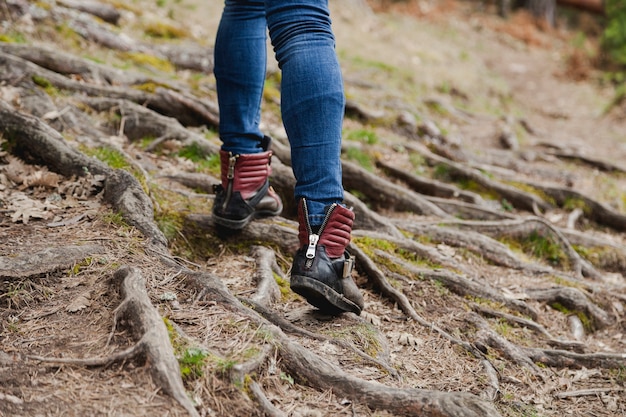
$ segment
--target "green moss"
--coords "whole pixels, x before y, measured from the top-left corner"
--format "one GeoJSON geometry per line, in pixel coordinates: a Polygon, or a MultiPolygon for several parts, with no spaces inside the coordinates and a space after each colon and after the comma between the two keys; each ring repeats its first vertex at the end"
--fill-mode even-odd
{"type": "Polygon", "coordinates": [[[9,43],[16,43],[20,44],[28,42],[27,41],[23,34],[16,32],[11,32],[9,33],[4,33],[0,34],[0,42],[9,43]]]}
{"type": "Polygon", "coordinates": [[[184,380],[191,380],[199,378],[203,375],[203,368],[210,353],[203,349],[194,347],[189,347],[182,352],[182,354],[177,357],[179,363],[181,375],[184,380]]]}
{"type": "Polygon", "coordinates": [[[377,331],[370,324],[357,324],[359,325],[342,326],[341,328],[324,331],[324,332],[334,338],[353,343],[355,345],[364,352],[373,357],[376,357],[382,350],[382,345],[378,337],[377,331]]]}
{"type": "Polygon", "coordinates": [[[575,209],[581,209],[585,214],[590,215],[591,209],[583,199],[575,197],[569,196],[563,201],[562,207],[567,210],[571,211],[575,209]]]}
{"type": "Polygon", "coordinates": [[[172,253],[192,259],[200,259],[206,257],[206,250],[212,245],[219,246],[215,237],[207,238],[207,232],[186,224],[186,216],[191,213],[202,214],[209,214],[210,207],[204,199],[190,198],[174,191],[160,188],[155,185],[150,185],[150,195],[155,203],[154,219],[160,229],[168,240],[172,253]]]}
{"type": "Polygon", "coordinates": [[[626,255],[617,248],[609,246],[602,246],[586,247],[579,245],[572,245],[574,250],[575,250],[585,259],[590,262],[595,266],[608,271],[626,273],[626,255]]]}
{"type": "Polygon", "coordinates": [[[281,93],[282,72],[278,71],[268,74],[265,81],[264,86],[263,96],[266,101],[274,103],[280,103],[281,93]]]}
{"type": "Polygon", "coordinates": [[[398,273],[416,279],[421,279],[420,277],[407,271],[400,265],[396,263],[391,259],[377,255],[374,250],[381,250],[388,253],[393,254],[414,265],[421,268],[438,269],[443,267],[439,264],[433,262],[429,259],[420,258],[415,252],[400,248],[395,244],[383,239],[376,239],[368,237],[355,237],[352,241],[356,244],[373,260],[378,264],[384,266],[390,271],[398,273]]]}
{"type": "Polygon", "coordinates": [[[128,60],[139,66],[148,67],[161,71],[168,73],[173,73],[175,69],[173,65],[169,60],[158,57],[150,54],[138,52],[125,52],[120,54],[120,58],[128,60]]]}
{"type": "Polygon", "coordinates": [[[75,276],[79,274],[84,268],[91,266],[93,262],[93,258],[89,257],[88,257],[83,260],[79,262],[75,263],[69,271],[69,275],[71,276],[75,276]]]}
{"type": "Polygon", "coordinates": [[[290,283],[279,275],[275,273],[273,273],[274,278],[279,287],[282,299],[285,300],[296,298],[296,295],[290,289],[290,283]]]}
{"type": "Polygon", "coordinates": [[[552,308],[566,315],[570,315],[574,314],[579,318],[584,328],[588,332],[594,332],[594,326],[593,321],[585,312],[573,310],[570,309],[561,303],[556,301],[549,304],[552,308]]]}
{"type": "Polygon", "coordinates": [[[43,88],[47,94],[52,96],[57,95],[58,95],[59,91],[48,79],[42,76],[36,74],[32,76],[32,81],[37,85],[43,88]]]}
{"type": "Polygon", "coordinates": [[[213,154],[207,155],[205,151],[196,143],[193,143],[184,147],[177,152],[177,156],[188,159],[195,163],[197,172],[207,173],[219,177],[221,174],[221,162],[219,154],[213,154]]]}
{"type": "Polygon", "coordinates": [[[186,29],[161,21],[154,21],[147,24],[144,28],[144,33],[148,36],[153,38],[166,39],[177,39],[186,38],[190,37],[190,33],[186,29]]]}
{"type": "Polygon", "coordinates": [[[146,136],[142,138],[141,138],[139,142],[139,146],[140,148],[145,150],[156,138],[153,136],[146,136]]]}
{"type": "Polygon", "coordinates": [[[160,88],[171,89],[172,87],[166,84],[152,81],[151,81],[140,84],[137,84],[132,86],[132,88],[138,90],[150,93],[155,93],[159,87],[160,88]]]}
{"type": "Polygon", "coordinates": [[[130,163],[122,152],[116,149],[107,146],[95,148],[86,147],[81,145],[80,150],[87,155],[95,158],[103,162],[113,169],[122,169],[128,172],[136,178],[144,190],[148,193],[149,191],[144,174],[135,166],[130,163]]]}
{"type": "Polygon", "coordinates": [[[366,236],[353,237],[353,242],[359,246],[369,255],[373,254],[373,249],[378,249],[383,250],[387,252],[393,252],[399,247],[393,243],[383,239],[377,239],[366,236]]]}
{"type": "Polygon", "coordinates": [[[374,168],[374,158],[368,153],[358,148],[354,147],[348,147],[345,152],[345,156],[347,159],[355,162],[363,168],[368,171],[373,172],[374,168]]]}
{"type": "Polygon", "coordinates": [[[426,160],[421,154],[415,153],[411,153],[409,156],[409,160],[412,165],[416,170],[418,174],[420,174],[424,172],[426,167],[428,165],[426,160]]]}
{"type": "Polygon", "coordinates": [[[569,259],[561,247],[552,236],[546,236],[534,229],[529,235],[519,238],[502,237],[498,240],[511,248],[525,253],[536,258],[545,260],[553,265],[565,268],[569,267],[569,259]]]}
{"type": "Polygon", "coordinates": [[[96,158],[101,161],[105,163],[112,168],[129,170],[131,166],[123,154],[119,151],[113,148],[107,147],[100,147],[98,148],[94,148],[90,151],[87,151],[88,155],[96,158]]]}
{"type": "Polygon", "coordinates": [[[124,219],[123,215],[121,213],[117,212],[106,212],[102,217],[102,219],[105,223],[120,227],[128,228],[129,226],[124,219]]]}
{"type": "Polygon", "coordinates": [[[364,143],[369,145],[373,145],[378,144],[379,140],[378,136],[375,131],[365,128],[361,128],[363,129],[349,130],[344,132],[343,135],[346,140],[356,141],[364,143]]]}
{"type": "Polygon", "coordinates": [[[203,375],[203,369],[208,357],[210,356],[210,353],[204,349],[195,347],[190,347],[184,339],[177,332],[173,324],[169,319],[164,317],[163,320],[167,330],[170,343],[174,349],[174,353],[178,361],[181,374],[183,380],[191,380],[199,378],[203,375]]]}
{"type": "Polygon", "coordinates": [[[557,204],[556,200],[546,193],[539,189],[527,184],[521,182],[513,181],[501,181],[505,184],[509,185],[529,194],[533,194],[549,204],[556,206],[557,204]]]}
{"type": "Polygon", "coordinates": [[[57,33],[62,40],[71,46],[79,49],[84,41],[81,35],[80,35],[72,28],[66,23],[63,23],[55,27],[57,33]]]}

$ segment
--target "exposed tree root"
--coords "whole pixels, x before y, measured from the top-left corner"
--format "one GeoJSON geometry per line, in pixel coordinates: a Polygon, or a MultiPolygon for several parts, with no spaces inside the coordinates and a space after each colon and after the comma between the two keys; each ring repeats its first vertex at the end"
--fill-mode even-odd
{"type": "Polygon", "coordinates": [[[484,199],[478,194],[469,191],[463,190],[453,185],[447,184],[439,181],[417,176],[381,160],[377,160],[377,165],[390,175],[403,181],[415,191],[421,194],[431,196],[443,198],[450,198],[459,199],[466,202],[481,206],[486,204],[484,199]]]}
{"type": "Polygon", "coordinates": [[[570,189],[551,187],[535,184],[530,185],[545,193],[555,200],[559,206],[563,206],[567,202],[582,203],[584,213],[588,217],[599,224],[607,226],[622,232],[626,231],[626,215],[617,212],[605,204],[594,200],[589,197],[574,190],[570,189]]]}
{"type": "Polygon", "coordinates": [[[459,221],[448,221],[440,222],[440,224],[451,225],[464,229],[474,230],[492,236],[527,237],[540,231],[553,237],[564,251],[569,260],[572,270],[577,277],[581,277],[584,275],[591,278],[599,279],[601,275],[590,263],[585,260],[574,250],[569,242],[563,235],[559,229],[540,217],[529,217],[522,219],[497,221],[487,222],[459,221]]]}
{"type": "Polygon", "coordinates": [[[576,288],[566,287],[558,287],[556,288],[541,289],[531,290],[529,289],[525,291],[529,298],[549,303],[557,307],[564,307],[575,312],[582,313],[591,320],[590,326],[596,329],[600,329],[609,325],[613,322],[607,313],[592,302],[588,298],[584,293],[576,288]]]}
{"type": "Polygon", "coordinates": [[[467,317],[468,321],[477,327],[476,340],[477,345],[487,346],[491,347],[500,352],[507,358],[511,360],[515,363],[529,370],[535,376],[543,378],[543,372],[526,354],[522,349],[509,341],[491,329],[487,322],[481,317],[474,313],[470,313],[467,317]]]}
{"type": "Polygon", "coordinates": [[[71,54],[67,54],[62,51],[49,49],[32,45],[25,45],[13,43],[0,43],[0,50],[4,53],[16,56],[46,69],[60,74],[69,75],[77,75],[84,79],[96,84],[104,85],[108,84],[113,85],[127,85],[142,84],[148,82],[149,78],[144,75],[136,74],[126,71],[122,71],[84,59],[79,58],[71,54]]]}
{"type": "Polygon", "coordinates": [[[397,265],[399,265],[405,270],[422,278],[441,282],[444,286],[457,295],[477,297],[494,301],[502,304],[510,309],[527,315],[535,319],[538,317],[538,313],[524,302],[519,300],[509,298],[487,283],[476,278],[470,280],[452,272],[440,269],[420,268],[414,266],[394,256],[382,251],[375,251],[380,256],[386,258],[397,265]]]}
{"type": "Polygon", "coordinates": [[[115,362],[140,358],[145,359],[150,365],[150,370],[153,377],[161,388],[172,397],[192,416],[200,416],[186,394],[180,374],[180,369],[169,340],[168,333],[162,318],[152,305],[148,297],[143,277],[138,269],[129,267],[122,267],[115,272],[114,279],[119,282],[122,301],[116,310],[116,321],[125,319],[138,342],[129,348],[106,357],[76,359],[70,358],[53,358],[31,355],[27,356],[34,360],[83,366],[105,366],[115,362]]]}
{"type": "Polygon", "coordinates": [[[592,157],[581,153],[570,150],[562,150],[547,151],[548,154],[558,157],[558,158],[574,160],[582,162],[594,168],[596,168],[602,171],[611,172],[626,173],[626,167],[623,166],[614,162],[592,157]]]}
{"type": "Polygon", "coordinates": [[[535,363],[539,363],[549,367],[560,368],[579,368],[583,367],[592,368],[596,368],[619,369],[624,367],[626,363],[626,356],[622,353],[593,353],[589,354],[573,352],[568,350],[556,350],[517,346],[496,333],[490,328],[486,321],[476,314],[471,314],[468,319],[479,329],[478,334],[478,338],[486,345],[492,347],[518,363],[523,364],[533,371],[539,377],[542,373],[535,363]]]}
{"type": "Polygon", "coordinates": [[[78,100],[101,112],[111,111],[120,116],[121,120],[119,130],[132,141],[139,140],[149,136],[158,138],[149,145],[146,151],[151,152],[157,149],[162,142],[168,140],[177,140],[184,146],[196,146],[206,156],[219,152],[219,146],[210,142],[201,135],[183,127],[176,118],[165,116],[145,106],[126,99],[116,99],[97,97],[79,96],[78,100]]]}
{"type": "Polygon", "coordinates": [[[398,211],[407,211],[425,215],[434,215],[444,218],[449,217],[446,213],[435,205],[429,202],[422,196],[414,192],[375,175],[356,165],[349,162],[342,161],[343,173],[343,178],[344,186],[349,190],[353,189],[361,192],[373,203],[381,207],[389,208],[392,207],[398,211]]]}
{"type": "Polygon", "coordinates": [[[359,349],[352,344],[340,339],[330,337],[320,334],[311,332],[295,325],[266,308],[263,305],[254,303],[252,300],[240,299],[245,304],[251,304],[253,310],[263,316],[266,320],[279,327],[285,332],[302,336],[315,340],[328,342],[354,353],[364,360],[373,364],[383,369],[396,379],[400,379],[400,376],[395,368],[388,364],[386,360],[375,358],[359,349]]]}
{"type": "Polygon", "coordinates": [[[359,400],[374,409],[383,409],[406,416],[446,416],[481,417],[500,416],[491,404],[473,395],[464,393],[447,393],[414,389],[403,389],[387,387],[378,383],[366,381],[346,374],[341,369],[291,340],[277,327],[273,326],[238,302],[228,291],[217,277],[208,274],[186,273],[190,285],[201,290],[212,300],[227,305],[245,315],[258,324],[264,326],[277,340],[276,346],[280,354],[281,362],[287,369],[291,375],[297,376],[302,382],[319,389],[330,389],[336,394],[359,400]]]}
{"type": "Polygon", "coordinates": [[[35,253],[24,253],[13,256],[0,256],[0,278],[5,279],[14,279],[25,278],[53,272],[70,268],[76,263],[94,255],[103,252],[103,246],[90,244],[91,245],[75,246],[50,247],[35,253]]]}
{"type": "Polygon", "coordinates": [[[280,278],[284,279],[282,272],[276,262],[275,253],[271,249],[260,246],[253,246],[251,249],[251,255],[255,258],[257,266],[255,279],[256,279],[257,292],[252,296],[252,300],[264,306],[270,306],[281,297],[281,292],[274,276],[276,273],[280,278]]]}
{"type": "Polygon", "coordinates": [[[153,221],[153,208],[151,200],[143,191],[138,181],[129,172],[122,170],[115,170],[93,158],[89,158],[69,145],[57,131],[49,127],[38,118],[17,112],[4,102],[0,100],[0,129],[4,132],[14,153],[37,163],[42,163],[52,170],[68,177],[85,175],[85,171],[95,174],[106,175],[104,195],[105,200],[120,210],[130,224],[136,227],[156,245],[166,246],[167,242],[165,237],[153,221]]]}
{"type": "MultiPolygon", "coordinates": [[[[349,249],[352,254],[355,255],[357,262],[357,268],[367,275],[370,282],[382,292],[383,294],[396,302],[401,310],[410,318],[422,326],[433,330],[450,342],[461,347],[479,359],[480,359],[488,377],[492,377],[496,375],[491,364],[480,350],[471,344],[453,336],[447,332],[432,323],[428,322],[419,315],[412,306],[410,300],[403,293],[391,286],[380,269],[376,265],[365,253],[354,244],[350,244],[349,249]]],[[[490,386],[495,387],[499,386],[497,380],[490,380],[490,386]]],[[[487,398],[491,398],[494,394],[487,394],[487,398]]]]}
{"type": "Polygon", "coordinates": [[[461,177],[475,182],[486,189],[497,193],[501,197],[506,199],[513,206],[520,209],[534,212],[535,207],[545,210],[552,208],[550,204],[533,194],[528,193],[511,186],[492,180],[479,171],[448,159],[434,154],[424,147],[413,144],[406,148],[421,155],[432,164],[442,164],[446,166],[452,177],[461,177]]]}
{"type": "Polygon", "coordinates": [[[412,233],[417,236],[427,236],[435,242],[442,242],[449,246],[465,248],[483,257],[496,265],[514,269],[534,271],[548,271],[552,269],[546,267],[525,262],[521,260],[504,244],[486,235],[470,230],[460,230],[433,224],[429,224],[401,221],[396,221],[395,224],[402,229],[412,233]]]}
{"type": "Polygon", "coordinates": [[[490,309],[476,304],[472,304],[472,309],[477,312],[485,316],[492,317],[502,318],[513,324],[528,328],[543,336],[549,345],[562,349],[575,351],[580,353],[584,350],[585,344],[578,341],[565,341],[557,339],[550,334],[544,327],[532,320],[529,320],[522,317],[490,309]]]}
{"type": "Polygon", "coordinates": [[[57,88],[98,97],[108,97],[114,99],[125,99],[137,103],[141,103],[162,114],[176,118],[185,125],[203,125],[216,126],[218,122],[218,117],[214,112],[214,106],[189,96],[164,88],[159,87],[152,93],[126,87],[99,86],[75,81],[31,63],[15,56],[0,52],[0,80],[13,85],[24,83],[26,87],[34,88],[33,76],[45,80],[57,88]]]}
{"type": "Polygon", "coordinates": [[[90,16],[100,14],[106,17],[105,22],[116,18],[105,10],[89,7],[89,3],[85,4],[65,1],[67,5],[78,10],[73,10],[58,6],[51,9],[50,14],[54,20],[65,21],[74,30],[86,39],[111,49],[127,52],[135,52],[148,54],[167,60],[182,69],[188,69],[203,72],[210,72],[213,67],[213,63],[207,50],[199,45],[190,42],[182,43],[176,47],[162,46],[139,42],[110,29],[108,23],[102,23],[90,16]]]}

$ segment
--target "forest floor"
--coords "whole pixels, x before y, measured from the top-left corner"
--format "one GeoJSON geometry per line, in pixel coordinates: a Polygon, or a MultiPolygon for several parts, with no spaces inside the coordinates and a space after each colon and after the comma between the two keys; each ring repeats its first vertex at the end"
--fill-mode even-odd
{"type": "MultiPolygon", "coordinates": [[[[88,100],[84,97],[108,97],[72,89],[40,76],[21,75],[7,56],[18,56],[61,74],[60,65],[11,49],[11,45],[38,46],[146,78],[137,89],[151,95],[161,87],[215,104],[214,77],[207,71],[174,68],[163,60],[139,61],[153,53],[147,48],[134,55],[79,35],[82,16],[69,2],[2,2],[0,101],[51,126],[81,153],[135,174],[154,207],[155,221],[168,245],[151,244],[162,235],[148,236],[103,196],[108,174],[93,172],[81,177],[52,173],[36,149],[18,150],[8,130],[0,131],[0,377],[0,416],[232,416],[265,415],[313,416],[482,415],[464,405],[484,400],[503,416],[626,416],[626,162],[626,105],[612,105],[616,91],[590,63],[597,26],[593,18],[568,12],[556,29],[542,29],[521,12],[504,20],[482,2],[342,0],[330,2],[348,102],[343,158],[364,176],[346,180],[346,189],[373,212],[370,224],[356,223],[353,248],[378,267],[358,267],[353,276],[366,297],[363,315],[322,316],[288,289],[288,276],[296,229],[288,192],[284,217],[262,221],[239,238],[219,239],[208,220],[213,197],[205,191],[216,181],[215,155],[198,154],[199,143],[213,151],[220,144],[213,125],[187,123],[157,146],[159,125],[141,124],[140,110],[88,100]],[[153,310],[165,325],[167,342],[176,360],[187,402],[171,394],[177,385],[154,370],[159,354],[131,351],[151,329],[143,315],[135,318],[123,280],[140,274],[153,310]],[[428,179],[441,188],[424,202],[413,194],[396,200],[376,189],[367,173],[409,190],[412,186],[394,169],[428,179]],[[446,396],[438,406],[403,412],[396,403],[404,393],[468,393],[455,408],[446,396]],[[330,362],[341,377],[307,374],[289,359],[299,351],[294,344],[330,362]],[[362,388],[360,380],[391,388],[389,399],[362,388]],[[267,274],[275,279],[271,298],[258,288],[267,274]],[[30,4],[26,13],[8,12],[14,4],[30,4]],[[418,202],[428,208],[421,213],[405,208],[418,202]]],[[[131,0],[124,5],[110,0],[122,13],[115,40],[134,39],[144,45],[177,44],[153,33],[176,29],[210,56],[222,2],[193,0],[163,1],[131,0]]],[[[269,64],[262,128],[276,139],[276,189],[283,192],[286,136],[280,123],[276,64],[269,64]]],[[[87,76],[63,75],[69,79],[89,85],[87,76]]]]}

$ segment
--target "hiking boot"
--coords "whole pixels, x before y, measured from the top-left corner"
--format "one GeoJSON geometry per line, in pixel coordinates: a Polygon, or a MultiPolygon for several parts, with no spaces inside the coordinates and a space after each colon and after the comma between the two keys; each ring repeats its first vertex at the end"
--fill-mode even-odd
{"type": "Polygon", "coordinates": [[[283,206],[281,199],[269,184],[269,177],[271,173],[271,161],[272,151],[268,150],[270,141],[267,137],[263,145],[264,152],[253,154],[235,154],[221,150],[220,154],[221,166],[221,184],[213,186],[216,195],[213,208],[213,219],[216,224],[231,230],[239,230],[243,228],[254,218],[277,215],[281,213],[283,206]]]}
{"type": "Polygon", "coordinates": [[[337,315],[343,312],[353,312],[359,316],[364,306],[364,300],[358,288],[352,279],[351,274],[354,264],[354,257],[347,252],[346,248],[350,241],[350,236],[354,219],[354,213],[342,205],[336,204],[326,207],[326,213],[322,224],[317,231],[311,227],[308,217],[308,211],[305,199],[301,199],[298,207],[299,235],[300,249],[295,253],[291,274],[290,286],[293,291],[302,296],[311,304],[326,314],[337,315]]]}

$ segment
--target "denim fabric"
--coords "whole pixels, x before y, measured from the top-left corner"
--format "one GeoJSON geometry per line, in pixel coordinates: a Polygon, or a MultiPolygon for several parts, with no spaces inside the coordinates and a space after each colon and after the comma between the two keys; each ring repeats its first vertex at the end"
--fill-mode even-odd
{"type": "Polygon", "coordinates": [[[345,102],[342,77],[336,53],[327,0],[226,0],[216,39],[215,52],[215,71],[220,112],[220,137],[223,142],[222,149],[235,153],[256,153],[261,151],[259,145],[263,135],[259,128],[261,113],[260,109],[266,70],[266,30],[268,29],[275,56],[282,71],[281,92],[281,110],[283,122],[291,145],[293,171],[296,179],[295,197],[307,199],[311,225],[321,224],[325,206],[343,200],[340,157],[342,124],[345,102]]]}

